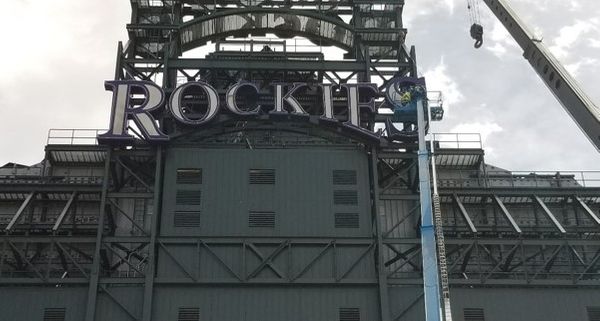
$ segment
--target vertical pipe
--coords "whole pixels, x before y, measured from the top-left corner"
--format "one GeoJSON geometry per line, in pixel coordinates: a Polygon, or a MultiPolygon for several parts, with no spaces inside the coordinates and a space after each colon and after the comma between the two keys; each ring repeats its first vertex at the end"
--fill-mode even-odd
{"type": "Polygon", "coordinates": [[[419,148],[418,154],[420,198],[421,214],[421,236],[423,264],[424,294],[426,321],[441,321],[441,315],[439,276],[436,247],[435,232],[433,219],[431,189],[429,167],[429,154],[425,140],[425,109],[423,105],[423,98],[417,99],[417,114],[419,138],[418,142],[419,148]]]}

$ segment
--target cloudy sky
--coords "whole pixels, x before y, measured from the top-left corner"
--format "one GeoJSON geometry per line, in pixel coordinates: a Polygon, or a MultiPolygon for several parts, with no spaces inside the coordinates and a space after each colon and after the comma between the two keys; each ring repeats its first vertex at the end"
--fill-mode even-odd
{"type": "MultiPolygon", "coordinates": [[[[600,170],[600,156],[522,57],[522,52],[481,1],[480,6],[481,21],[485,28],[485,45],[476,51],[468,32],[470,21],[465,0],[407,0],[404,17],[409,33],[407,43],[417,45],[419,72],[427,78],[429,89],[444,91],[446,114],[444,121],[436,124],[436,132],[481,132],[484,141],[487,162],[510,170],[600,170]]],[[[106,128],[108,121],[111,94],[104,91],[103,81],[113,78],[117,41],[128,39],[125,29],[130,13],[129,0],[86,1],[70,0],[21,0],[4,3],[0,12],[0,27],[6,30],[0,57],[3,65],[0,80],[0,108],[2,119],[0,142],[0,165],[10,161],[26,164],[36,163],[42,158],[48,130],[52,128],[106,128]]],[[[510,0],[515,9],[574,76],[593,100],[600,104],[600,7],[596,0],[510,0]]]]}

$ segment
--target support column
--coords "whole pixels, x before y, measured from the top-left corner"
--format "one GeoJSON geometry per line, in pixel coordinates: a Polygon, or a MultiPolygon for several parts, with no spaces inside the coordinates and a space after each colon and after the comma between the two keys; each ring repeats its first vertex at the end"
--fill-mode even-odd
{"type": "Polygon", "coordinates": [[[153,214],[151,218],[150,243],[148,245],[149,255],[147,268],[145,272],[144,295],[142,318],[142,321],[151,321],[152,317],[153,293],[155,271],[156,269],[156,242],[158,231],[158,226],[161,210],[162,189],[163,173],[163,163],[162,165],[163,156],[162,147],[158,145],[156,152],[156,161],[153,204],[153,214]]]}
{"type": "Polygon", "coordinates": [[[423,99],[422,97],[417,100],[417,113],[419,137],[418,165],[419,167],[419,185],[421,212],[421,236],[423,263],[424,294],[426,321],[441,321],[441,315],[440,288],[439,281],[439,275],[436,246],[435,229],[433,219],[431,189],[429,166],[429,152],[426,145],[425,138],[425,112],[423,104],[423,99]]]}
{"type": "Polygon", "coordinates": [[[102,245],[102,241],[104,229],[105,212],[110,176],[110,169],[112,154],[112,148],[107,148],[104,168],[102,189],[100,203],[99,214],[95,247],[91,272],[89,280],[88,292],[85,317],[84,321],[94,321],[95,319],[96,308],[100,267],[100,252],[102,245]]]}
{"type": "Polygon", "coordinates": [[[373,224],[375,231],[377,246],[377,268],[378,280],[381,321],[390,321],[389,295],[388,291],[387,276],[386,270],[384,265],[383,250],[383,228],[379,213],[379,186],[377,164],[377,150],[374,148],[371,149],[370,166],[370,173],[371,189],[373,224]]]}

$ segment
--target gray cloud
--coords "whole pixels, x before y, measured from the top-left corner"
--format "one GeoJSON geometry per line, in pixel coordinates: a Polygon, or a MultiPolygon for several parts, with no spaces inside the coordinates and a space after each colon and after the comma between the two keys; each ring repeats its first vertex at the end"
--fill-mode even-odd
{"type": "MultiPolygon", "coordinates": [[[[466,7],[458,6],[452,11],[439,9],[428,14],[419,15],[410,20],[408,42],[416,45],[421,73],[428,75],[439,67],[440,56],[445,60],[447,81],[451,85],[435,88],[439,81],[429,80],[430,90],[458,91],[463,98],[458,102],[451,102],[445,120],[435,126],[434,131],[449,131],[481,128],[481,132],[488,133],[485,143],[487,147],[486,160],[501,167],[516,170],[594,169],[600,168],[600,155],[588,141],[523,58],[521,50],[483,4],[480,4],[482,23],[486,29],[486,43],[480,51],[473,49],[468,30],[470,24],[466,7]]],[[[571,69],[577,69],[576,77],[583,87],[596,102],[600,101],[600,92],[595,88],[599,82],[599,65],[595,61],[600,51],[594,39],[600,39],[600,32],[597,27],[598,8],[593,0],[581,0],[576,3],[551,1],[516,0],[511,2],[522,17],[537,33],[542,33],[545,40],[565,65],[573,64],[571,69]]],[[[408,2],[405,11],[409,14],[420,3],[408,2]]]]}
{"type": "MultiPolygon", "coordinates": [[[[486,32],[485,48],[476,51],[468,34],[469,18],[464,1],[407,0],[404,23],[409,30],[408,44],[416,44],[420,72],[429,77],[430,90],[446,90],[448,112],[444,121],[436,125],[435,131],[464,131],[481,130],[485,135],[487,161],[501,167],[515,170],[578,169],[600,169],[600,156],[522,58],[522,52],[481,3],[481,13],[486,32]]],[[[125,24],[129,21],[130,7],[128,1],[116,0],[92,1],[55,0],[48,1],[6,2],[0,12],[0,27],[12,31],[5,42],[11,45],[0,52],[0,59],[6,63],[0,81],[0,110],[3,117],[3,134],[0,139],[0,164],[11,161],[32,164],[42,159],[48,128],[104,128],[107,123],[111,95],[103,89],[103,81],[113,77],[117,40],[126,40],[125,24]]],[[[596,62],[600,48],[599,8],[594,0],[563,1],[547,0],[512,0],[516,9],[536,33],[543,33],[545,41],[576,76],[591,97],[599,103],[600,64],[596,62]]]]}

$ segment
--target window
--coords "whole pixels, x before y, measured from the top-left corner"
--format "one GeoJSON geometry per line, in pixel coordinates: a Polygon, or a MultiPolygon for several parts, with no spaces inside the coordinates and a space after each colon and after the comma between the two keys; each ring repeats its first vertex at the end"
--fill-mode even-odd
{"type": "Polygon", "coordinates": [[[176,205],[201,205],[201,191],[199,190],[177,190],[176,195],[176,205]]]}
{"type": "Polygon", "coordinates": [[[340,308],[339,311],[339,321],[360,321],[360,309],[358,308],[340,308]]]}
{"type": "Polygon", "coordinates": [[[64,308],[45,308],[44,310],[43,321],[64,321],[65,319],[66,313],[66,309],[64,308]]]}
{"type": "Polygon", "coordinates": [[[357,191],[355,190],[334,190],[334,204],[337,205],[357,205],[358,203],[358,198],[357,191]]]}
{"type": "Polygon", "coordinates": [[[178,311],[178,321],[199,321],[200,319],[199,308],[195,307],[180,307],[178,311]]]}
{"type": "Polygon", "coordinates": [[[179,168],[177,170],[176,183],[179,184],[202,184],[202,169],[196,168],[179,168]]]}
{"type": "Polygon", "coordinates": [[[588,320],[591,321],[600,321],[600,307],[587,307],[588,320]]]}
{"type": "Polygon", "coordinates": [[[464,317],[464,321],[485,321],[484,310],[483,308],[464,308],[463,313],[464,317]]]}
{"type": "Polygon", "coordinates": [[[200,225],[200,211],[175,211],[174,220],[174,226],[177,227],[199,227],[200,225]]]}
{"type": "Polygon", "coordinates": [[[260,227],[273,228],[275,225],[275,212],[271,211],[249,211],[249,227],[255,228],[256,227],[260,227]]]}
{"type": "Polygon", "coordinates": [[[271,185],[275,184],[275,169],[250,169],[249,172],[249,183],[255,185],[253,184],[262,185],[271,185]]]}
{"type": "Polygon", "coordinates": [[[335,228],[359,228],[359,217],[358,213],[335,213],[335,228]]]}
{"type": "Polygon", "coordinates": [[[334,170],[332,174],[333,184],[336,185],[356,185],[357,183],[357,175],[355,170],[334,170]]]}

